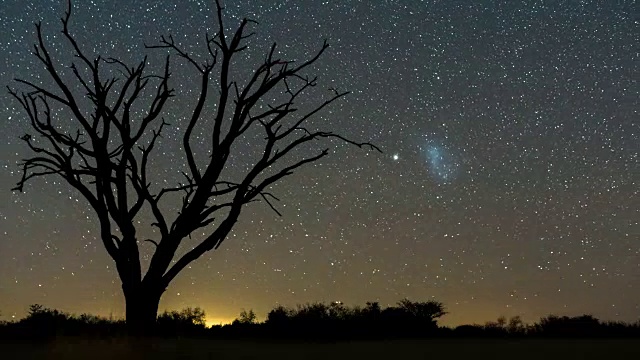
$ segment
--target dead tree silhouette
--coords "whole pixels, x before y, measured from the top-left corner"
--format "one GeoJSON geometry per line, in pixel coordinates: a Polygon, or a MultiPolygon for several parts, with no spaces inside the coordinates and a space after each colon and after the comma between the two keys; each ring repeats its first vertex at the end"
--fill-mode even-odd
{"type": "Polygon", "coordinates": [[[163,117],[168,100],[176,95],[171,85],[170,59],[168,55],[161,73],[149,73],[147,57],[134,66],[129,66],[119,59],[89,55],[70,32],[71,0],[62,20],[63,40],[69,44],[75,60],[70,66],[72,77],[65,78],[45,41],[41,24],[36,24],[37,41],[33,54],[46,69],[50,82],[41,84],[27,79],[15,79],[29,90],[22,92],[9,88],[9,92],[22,106],[38,139],[26,134],[22,138],[34,154],[22,162],[22,176],[14,190],[21,191],[30,179],[45,176],[60,176],[86,199],[97,215],[102,243],[116,265],[125,298],[127,324],[133,332],[146,331],[155,324],[160,298],[174,278],[186,267],[208,251],[219,248],[240,216],[243,205],[260,200],[280,215],[274,205],[278,198],[269,192],[270,187],[303,166],[318,161],[330,152],[326,147],[308,156],[300,156],[299,148],[307,149],[314,140],[333,139],[380,152],[379,147],[367,142],[356,142],[334,132],[307,128],[308,120],[348,93],[332,90],[326,100],[319,100],[302,113],[297,112],[296,102],[317,84],[317,78],[303,75],[329,47],[326,42],[308,60],[298,63],[278,59],[275,43],[270,47],[263,62],[249,76],[244,86],[232,78],[232,57],[246,49],[247,28],[253,21],[244,19],[233,33],[227,34],[223,22],[223,6],[216,0],[217,34],[206,37],[207,62],[199,62],[179,46],[170,35],[161,37],[159,43],[145,48],[164,48],[180,57],[200,75],[197,101],[183,127],[182,148],[187,165],[183,172],[185,182],[154,190],[152,183],[162,183],[148,174],[152,151],[168,124],[163,117]],[[227,181],[222,175],[235,144],[248,130],[257,127],[264,133],[261,157],[251,164],[241,181],[227,181]],[[150,210],[158,237],[148,240],[155,248],[145,274],[141,265],[138,216],[143,208],[150,210]],[[210,144],[210,159],[198,162],[192,146],[194,130],[206,117],[212,122],[212,132],[206,136],[210,144]],[[207,231],[203,240],[180,256],[176,256],[179,245],[196,230],[207,231]],[[173,222],[168,220],[167,207],[160,205],[177,193],[183,195],[173,222]],[[208,118],[203,110],[209,101],[215,104],[214,114],[208,118]],[[52,110],[53,106],[68,110],[68,117],[52,110]],[[267,104],[275,93],[283,101],[267,104]],[[105,69],[122,74],[113,77],[105,69]],[[76,128],[69,132],[67,127],[71,124],[76,128]]]}

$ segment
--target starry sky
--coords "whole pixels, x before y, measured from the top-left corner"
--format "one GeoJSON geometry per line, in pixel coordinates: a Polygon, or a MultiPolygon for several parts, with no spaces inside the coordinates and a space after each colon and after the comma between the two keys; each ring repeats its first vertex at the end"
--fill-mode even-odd
{"type": "MultiPolygon", "coordinates": [[[[242,81],[259,64],[272,42],[277,41],[281,57],[299,61],[316,52],[326,38],[331,46],[308,74],[320,76],[318,90],[300,104],[303,109],[330,95],[329,87],[353,92],[313,120],[315,126],[379,145],[383,154],[330,141],[316,146],[331,146],[331,154],[270,189],[283,200],[277,204],[281,218],[263,203],[248,204],[232,233],[219,250],[207,254],[177,277],[163,297],[160,310],[199,306],[207,311],[209,323],[232,321],[242,309],[252,308],[262,317],[275,305],[338,300],[350,306],[376,300],[388,306],[403,298],[443,301],[450,313],[441,320],[443,324],[482,323],[503,316],[521,315],[527,322],[552,313],[566,315],[589,313],[603,319],[633,321],[640,319],[639,85],[640,19],[636,1],[443,0],[300,0],[260,1],[226,1],[225,21],[232,28],[245,16],[257,21],[247,51],[234,63],[233,74],[242,81]]],[[[19,136],[31,131],[27,117],[6,91],[0,98],[0,318],[23,317],[29,304],[36,303],[78,314],[85,312],[123,317],[124,303],[117,274],[98,237],[97,219],[81,196],[55,177],[34,180],[20,193],[10,191],[22,174],[17,162],[30,154],[19,136]]],[[[158,42],[160,35],[172,34],[181,47],[203,60],[207,55],[203,34],[216,28],[212,0],[77,0],[70,30],[88,53],[116,57],[133,65],[148,53],[151,69],[163,62],[166,50],[144,48],[158,42]]],[[[60,32],[66,0],[4,0],[0,5],[0,84],[23,89],[11,79],[19,77],[52,84],[30,53],[35,37],[34,21],[42,21],[49,48],[62,67],[73,60],[60,32]]],[[[170,124],[150,161],[157,185],[180,181],[179,171],[188,169],[179,148],[185,123],[197,95],[194,69],[174,56],[172,84],[178,95],[167,104],[164,115],[170,124]]],[[[246,169],[260,139],[239,144],[232,158],[229,176],[240,176],[246,169]]],[[[149,217],[142,216],[139,227],[140,237],[154,237],[149,217]]],[[[140,243],[144,263],[154,249],[150,243],[140,243]]],[[[61,126],[72,126],[64,112],[57,112],[61,126]]],[[[205,141],[196,144],[197,153],[207,154],[205,141]]],[[[301,149],[302,154],[313,154],[318,148],[301,149]]],[[[206,125],[197,134],[206,137],[206,125]]]]}

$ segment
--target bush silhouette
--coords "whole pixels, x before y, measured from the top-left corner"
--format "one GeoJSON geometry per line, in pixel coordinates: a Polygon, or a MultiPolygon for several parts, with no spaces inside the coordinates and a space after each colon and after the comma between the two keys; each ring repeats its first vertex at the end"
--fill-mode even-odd
{"type": "Polygon", "coordinates": [[[551,315],[541,319],[537,326],[539,332],[547,336],[559,336],[563,337],[567,336],[588,337],[597,335],[601,332],[602,328],[599,320],[590,315],[585,315],[573,317],[551,315]]]}
{"type": "Polygon", "coordinates": [[[252,325],[257,323],[257,317],[255,313],[251,308],[248,312],[246,310],[242,310],[238,318],[234,320],[232,324],[239,325],[252,325]]]}
{"type": "Polygon", "coordinates": [[[453,331],[453,335],[461,337],[483,337],[487,334],[486,330],[483,326],[479,325],[459,325],[453,331]]]}
{"type": "Polygon", "coordinates": [[[193,308],[188,307],[179,311],[168,311],[166,310],[157,317],[157,322],[156,333],[160,335],[168,335],[173,336],[182,334],[189,335],[194,335],[198,333],[202,333],[206,328],[206,314],[204,310],[198,307],[193,308]]]}
{"type": "Polygon", "coordinates": [[[270,311],[267,315],[266,324],[272,327],[283,327],[289,324],[290,319],[293,315],[290,309],[288,309],[282,305],[278,305],[270,311]]]}
{"type": "Polygon", "coordinates": [[[378,302],[367,302],[365,307],[348,307],[340,302],[334,302],[327,304],[318,302],[299,305],[294,308],[287,308],[281,305],[276,307],[269,312],[265,324],[269,327],[282,333],[310,336],[318,338],[365,337],[391,337],[434,333],[437,329],[437,319],[445,314],[444,307],[441,303],[433,301],[421,302],[413,302],[407,299],[403,299],[394,307],[381,308],[378,302]]]}

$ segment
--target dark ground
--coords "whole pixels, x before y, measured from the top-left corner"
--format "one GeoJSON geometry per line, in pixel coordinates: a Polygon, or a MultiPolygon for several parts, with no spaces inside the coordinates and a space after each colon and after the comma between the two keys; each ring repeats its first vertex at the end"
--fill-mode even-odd
{"type": "Polygon", "coordinates": [[[219,360],[230,359],[300,359],[304,360],[327,359],[335,360],[346,359],[383,359],[387,360],[406,359],[532,359],[540,360],[561,359],[640,359],[640,339],[533,339],[513,340],[491,339],[448,339],[402,340],[370,342],[313,343],[291,342],[264,342],[193,339],[153,339],[137,340],[132,338],[92,339],[62,337],[45,344],[13,343],[0,342],[0,358],[7,359],[87,359],[91,360],[108,359],[124,360],[129,359],[215,359],[219,360]]]}

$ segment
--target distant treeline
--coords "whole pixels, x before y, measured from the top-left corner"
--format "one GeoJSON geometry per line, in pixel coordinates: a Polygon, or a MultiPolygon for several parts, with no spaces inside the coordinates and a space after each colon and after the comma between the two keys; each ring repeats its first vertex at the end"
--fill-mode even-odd
{"type": "MultiPolygon", "coordinates": [[[[338,302],[305,304],[292,308],[277,306],[269,312],[264,322],[258,322],[256,314],[251,310],[241,312],[238,318],[228,325],[217,325],[207,328],[205,323],[206,315],[201,308],[187,308],[180,311],[166,311],[158,316],[156,326],[152,334],[158,336],[190,336],[220,338],[232,338],[273,339],[296,338],[306,340],[359,340],[428,337],[640,337],[640,323],[604,322],[590,315],[574,316],[547,316],[532,324],[526,324],[518,316],[508,319],[501,317],[497,321],[480,324],[459,326],[454,328],[439,326],[436,320],[446,314],[443,304],[435,301],[415,302],[404,299],[393,306],[383,308],[376,302],[368,302],[365,306],[348,307],[338,302]]],[[[126,321],[105,318],[86,314],[76,316],[36,304],[30,306],[28,315],[19,321],[9,322],[0,322],[0,334],[2,338],[44,339],[54,336],[123,336],[127,334],[126,321]]]]}

